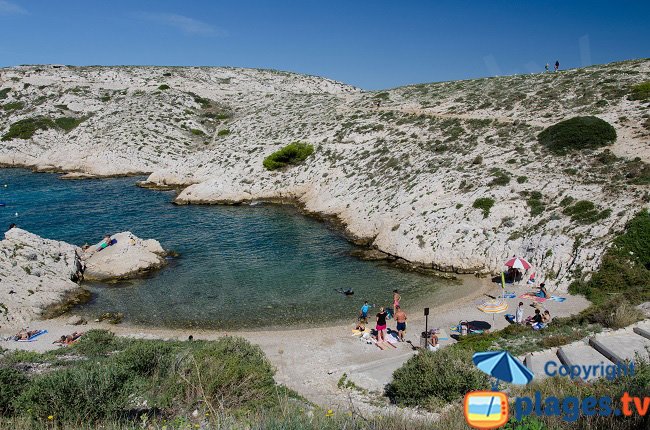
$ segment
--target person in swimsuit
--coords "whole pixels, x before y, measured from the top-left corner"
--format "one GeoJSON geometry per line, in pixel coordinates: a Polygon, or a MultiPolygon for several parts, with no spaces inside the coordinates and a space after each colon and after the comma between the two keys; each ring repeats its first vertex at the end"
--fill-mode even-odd
{"type": "Polygon", "coordinates": [[[393,291],[393,304],[395,311],[400,305],[400,303],[401,297],[397,289],[393,291]]]}
{"type": "Polygon", "coordinates": [[[397,323],[396,328],[398,332],[399,340],[404,343],[404,334],[406,330],[406,323],[407,317],[404,311],[398,306],[396,307],[395,319],[397,323]]]}
{"type": "Polygon", "coordinates": [[[370,306],[366,300],[360,310],[359,322],[360,320],[366,324],[367,324],[368,320],[368,312],[370,308],[370,306]]]}
{"type": "Polygon", "coordinates": [[[377,342],[385,341],[385,333],[387,328],[386,317],[387,319],[387,314],[384,307],[380,307],[380,312],[376,314],[376,322],[377,338],[377,342]]]}

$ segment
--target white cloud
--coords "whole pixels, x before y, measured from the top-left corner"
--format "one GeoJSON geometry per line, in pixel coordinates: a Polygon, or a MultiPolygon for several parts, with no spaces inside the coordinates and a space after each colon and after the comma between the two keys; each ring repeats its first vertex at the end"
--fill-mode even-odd
{"type": "Polygon", "coordinates": [[[15,4],[5,0],[0,0],[0,15],[10,15],[23,14],[27,14],[27,11],[23,8],[15,4]]]}
{"type": "Polygon", "coordinates": [[[186,16],[168,13],[143,13],[138,15],[141,18],[161,24],[176,28],[188,34],[215,35],[223,36],[227,33],[225,31],[209,24],[186,16]]]}

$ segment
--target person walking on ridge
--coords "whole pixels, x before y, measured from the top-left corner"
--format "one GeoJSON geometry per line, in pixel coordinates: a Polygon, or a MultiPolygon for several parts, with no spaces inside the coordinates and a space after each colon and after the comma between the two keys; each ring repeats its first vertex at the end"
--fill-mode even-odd
{"type": "Polygon", "coordinates": [[[559,60],[556,60],[555,65],[555,71],[556,73],[559,69],[559,65],[560,66],[559,60]]]}

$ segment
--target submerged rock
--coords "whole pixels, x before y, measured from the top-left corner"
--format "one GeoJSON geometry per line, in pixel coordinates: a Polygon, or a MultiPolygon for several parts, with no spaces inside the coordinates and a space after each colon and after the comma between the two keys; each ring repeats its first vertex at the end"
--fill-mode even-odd
{"type": "Polygon", "coordinates": [[[76,282],[80,277],[83,270],[83,263],[78,257],[79,248],[64,242],[46,239],[18,228],[12,228],[5,233],[4,240],[0,240],[0,325],[19,326],[42,315],[47,310],[72,300],[84,291],[76,282]]]}
{"type": "Polygon", "coordinates": [[[111,245],[101,250],[101,242],[89,248],[82,257],[85,263],[84,279],[98,281],[119,280],[137,276],[165,265],[165,252],[159,242],[153,239],[143,240],[129,232],[122,232],[111,236],[111,245]]]}

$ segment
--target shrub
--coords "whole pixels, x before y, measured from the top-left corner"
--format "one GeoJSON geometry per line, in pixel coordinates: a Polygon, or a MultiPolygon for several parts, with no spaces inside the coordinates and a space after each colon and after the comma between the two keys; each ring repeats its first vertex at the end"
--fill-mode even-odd
{"type": "Polygon", "coordinates": [[[489,388],[488,376],[475,368],[472,362],[472,351],[455,348],[445,348],[435,352],[423,351],[412,357],[400,368],[393,373],[393,379],[386,389],[386,395],[395,403],[406,406],[432,406],[441,401],[448,402],[457,401],[469,391],[489,388]]]}
{"type": "Polygon", "coordinates": [[[103,330],[90,330],[83,335],[78,341],[73,344],[73,348],[80,354],[88,356],[95,356],[106,355],[116,350],[121,347],[121,339],[117,338],[113,333],[103,330]]]}
{"type": "Polygon", "coordinates": [[[9,88],[5,88],[0,90],[0,100],[7,98],[8,93],[12,90],[9,88]]]}
{"type": "Polygon", "coordinates": [[[483,217],[486,218],[489,216],[490,211],[494,204],[494,200],[491,198],[483,197],[485,198],[479,198],[475,200],[472,206],[473,208],[480,209],[483,211],[483,217]]]}
{"type": "Polygon", "coordinates": [[[527,204],[530,209],[530,213],[531,217],[537,216],[543,213],[545,209],[545,206],[542,200],[542,197],[540,193],[536,193],[540,195],[539,196],[531,192],[531,196],[527,200],[527,204]]]}
{"type": "Polygon", "coordinates": [[[16,102],[12,102],[2,105],[2,109],[8,112],[19,110],[24,108],[24,103],[17,101],[16,102]]]}
{"type": "Polygon", "coordinates": [[[170,86],[166,84],[163,84],[158,87],[159,90],[169,90],[170,88],[170,86]]]}
{"type": "Polygon", "coordinates": [[[308,156],[312,154],[314,150],[312,145],[301,142],[294,142],[290,144],[266,157],[263,162],[264,167],[269,170],[274,170],[282,168],[289,165],[295,165],[305,160],[308,156]]]}
{"type": "Polygon", "coordinates": [[[41,116],[23,119],[12,124],[7,132],[3,136],[1,140],[4,141],[8,141],[15,138],[22,139],[29,139],[35,134],[37,130],[45,130],[56,127],[56,124],[49,118],[41,116]]]}
{"type": "Polygon", "coordinates": [[[205,134],[202,130],[198,129],[190,129],[190,132],[194,135],[201,136],[205,136],[205,134]]]}
{"type": "Polygon", "coordinates": [[[494,186],[504,186],[509,184],[511,178],[508,172],[502,170],[497,168],[498,169],[492,169],[491,174],[492,172],[493,178],[489,185],[494,186]]]}
{"type": "Polygon", "coordinates": [[[516,178],[517,183],[522,184],[526,182],[527,182],[528,179],[527,176],[520,176],[516,178]]]}
{"type": "Polygon", "coordinates": [[[60,128],[68,132],[75,128],[85,120],[85,118],[63,117],[54,119],[55,124],[60,128]]]}
{"type": "Polygon", "coordinates": [[[631,90],[630,98],[633,100],[646,101],[650,101],[650,80],[633,86],[631,90]]]}
{"type": "Polygon", "coordinates": [[[82,365],[37,376],[14,402],[14,407],[26,411],[32,416],[43,419],[50,415],[56,416],[58,420],[72,422],[80,420],[84,422],[96,422],[104,418],[116,417],[126,409],[130,393],[126,386],[129,380],[130,375],[115,365],[98,365],[94,363],[86,363],[82,365]]]}
{"type": "Polygon", "coordinates": [[[218,137],[221,137],[226,136],[230,134],[230,130],[228,129],[221,129],[223,130],[219,130],[219,132],[217,134],[218,137]]]}
{"type": "MultiPolygon", "coordinates": [[[[613,246],[608,249],[602,260],[600,269],[592,275],[588,282],[577,281],[571,284],[569,290],[572,294],[582,294],[595,304],[609,304],[613,298],[620,301],[624,300],[634,305],[650,300],[650,271],[647,267],[650,260],[650,217],[647,210],[643,210],[630,221],[626,228],[626,232],[615,239],[613,246]]],[[[616,307],[612,305],[607,305],[608,313],[616,307]]],[[[621,304],[616,302],[616,306],[621,304]]]]}
{"type": "Polygon", "coordinates": [[[587,116],[583,117],[577,117],[560,122],[547,128],[538,135],[538,139],[539,143],[545,146],[551,151],[557,154],[562,155],[572,151],[592,148],[596,148],[612,144],[616,139],[616,131],[610,124],[603,120],[593,116],[587,116]]]}
{"type": "Polygon", "coordinates": [[[28,380],[21,372],[12,368],[2,368],[0,371],[0,416],[9,416],[13,415],[15,411],[12,403],[14,400],[22,391],[27,384],[28,380]]]}
{"type": "Polygon", "coordinates": [[[608,217],[611,213],[610,209],[600,211],[592,201],[582,200],[575,203],[574,205],[565,207],[563,213],[570,216],[572,221],[582,224],[590,224],[608,217]]]}

